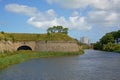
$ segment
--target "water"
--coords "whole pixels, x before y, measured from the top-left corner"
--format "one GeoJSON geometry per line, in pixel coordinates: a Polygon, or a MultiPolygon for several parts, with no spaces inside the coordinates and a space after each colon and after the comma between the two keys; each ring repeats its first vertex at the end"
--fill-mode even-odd
{"type": "Polygon", "coordinates": [[[57,57],[45,58],[35,59],[18,64],[13,65],[5,69],[0,71],[0,80],[120,80],[120,54],[116,53],[108,52],[99,51],[91,50],[85,50],[85,54],[84,55],[76,56],[61,57],[57,57]]]}

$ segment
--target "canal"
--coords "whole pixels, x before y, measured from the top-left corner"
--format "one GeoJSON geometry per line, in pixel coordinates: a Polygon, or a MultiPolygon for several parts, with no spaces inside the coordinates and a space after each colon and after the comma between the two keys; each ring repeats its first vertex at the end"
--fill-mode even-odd
{"type": "Polygon", "coordinates": [[[13,65],[5,69],[0,71],[0,80],[120,80],[120,55],[119,53],[107,52],[91,50],[85,50],[85,54],[83,55],[76,56],[58,57],[45,58],[35,59],[18,64],[13,65]]]}

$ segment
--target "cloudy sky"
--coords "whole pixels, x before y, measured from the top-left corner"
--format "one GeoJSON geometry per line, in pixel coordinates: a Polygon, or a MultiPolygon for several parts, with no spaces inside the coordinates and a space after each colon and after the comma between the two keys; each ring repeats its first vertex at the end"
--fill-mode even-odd
{"type": "Polygon", "coordinates": [[[69,28],[69,35],[79,40],[80,38],[84,36],[89,37],[90,41],[91,42],[95,42],[99,40],[105,33],[118,30],[120,29],[120,0],[0,0],[0,31],[9,32],[28,33],[46,33],[46,29],[49,27],[57,25],[60,25],[69,28]]]}

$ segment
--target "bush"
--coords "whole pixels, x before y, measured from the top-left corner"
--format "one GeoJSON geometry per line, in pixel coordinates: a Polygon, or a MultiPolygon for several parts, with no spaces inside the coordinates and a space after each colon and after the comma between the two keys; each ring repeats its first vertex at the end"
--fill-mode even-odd
{"type": "Polygon", "coordinates": [[[103,50],[108,51],[114,51],[115,49],[115,44],[114,44],[110,42],[110,43],[105,44],[107,45],[103,45],[103,50]]]}
{"type": "Polygon", "coordinates": [[[116,44],[115,46],[115,50],[120,50],[120,44],[116,44]]]}
{"type": "Polygon", "coordinates": [[[102,50],[103,49],[103,45],[99,42],[98,42],[94,44],[94,49],[97,50],[102,50]]]}
{"type": "Polygon", "coordinates": [[[120,52],[120,44],[116,44],[114,48],[115,48],[114,51],[115,52],[120,52]]]}
{"type": "Polygon", "coordinates": [[[4,34],[4,31],[1,31],[1,34],[4,34]]]}

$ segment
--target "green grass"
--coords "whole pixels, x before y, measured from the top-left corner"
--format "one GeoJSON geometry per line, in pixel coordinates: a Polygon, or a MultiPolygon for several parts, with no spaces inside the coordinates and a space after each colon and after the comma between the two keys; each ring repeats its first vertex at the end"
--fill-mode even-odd
{"type": "Polygon", "coordinates": [[[66,34],[62,33],[58,33],[44,34],[37,34],[23,33],[0,33],[0,37],[1,41],[2,39],[6,41],[6,40],[15,41],[39,41],[37,40],[41,41],[39,40],[43,41],[48,40],[53,41],[57,41],[55,40],[60,41],[74,41],[76,40],[72,38],[66,34]]]}
{"type": "Polygon", "coordinates": [[[67,56],[76,55],[83,54],[83,52],[40,52],[26,51],[14,51],[16,52],[12,52],[0,53],[0,69],[6,68],[7,67],[13,64],[14,64],[26,61],[27,60],[29,60],[35,58],[51,57],[58,56],[67,56]]]}

